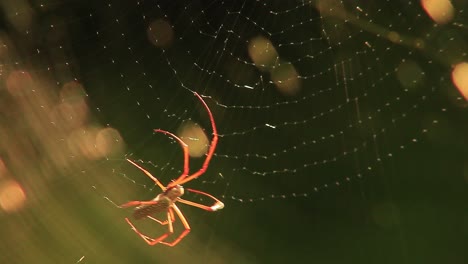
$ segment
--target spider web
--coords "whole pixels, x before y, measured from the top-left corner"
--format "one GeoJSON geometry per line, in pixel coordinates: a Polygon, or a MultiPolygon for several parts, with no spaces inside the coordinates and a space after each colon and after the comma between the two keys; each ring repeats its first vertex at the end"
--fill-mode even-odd
{"type": "MultiPolygon", "coordinates": [[[[376,224],[392,226],[385,214],[393,214],[392,194],[405,197],[420,189],[435,191],[441,186],[450,187],[440,163],[458,157],[466,157],[465,122],[463,115],[466,101],[452,83],[452,66],[467,60],[466,1],[452,1],[453,7],[437,18],[430,16],[423,4],[432,1],[274,1],[166,1],[162,0],[126,1],[98,1],[30,2],[17,5],[1,4],[8,15],[11,36],[0,35],[0,75],[6,81],[2,91],[2,120],[23,120],[25,124],[15,124],[7,128],[0,126],[13,139],[2,147],[17,143],[19,150],[2,152],[2,160],[15,160],[15,156],[25,157],[31,168],[24,168],[25,161],[15,164],[6,162],[19,175],[41,174],[40,180],[18,176],[23,184],[38,190],[48,185],[58,186],[52,194],[47,191],[28,192],[32,201],[63,201],[67,206],[53,204],[68,229],[82,233],[85,246],[73,241],[74,263],[85,263],[89,259],[105,259],[104,263],[115,263],[132,258],[151,259],[155,254],[133,246],[134,255],[119,256],[119,250],[108,250],[95,240],[96,234],[112,238],[112,225],[87,238],[83,223],[93,226],[92,220],[82,218],[78,225],[72,217],[77,210],[74,196],[63,200],[63,192],[79,190],[76,199],[93,201],[87,190],[114,203],[138,199],[153,199],[157,191],[147,177],[126,162],[126,157],[136,161],[165,183],[177,177],[183,169],[182,151],[177,142],[152,130],[159,128],[180,135],[193,149],[202,151],[190,159],[192,172],[200,168],[212,131],[206,111],[192,93],[197,92],[204,98],[214,115],[220,137],[218,147],[207,172],[198,179],[187,183],[187,187],[205,191],[221,199],[234,211],[241,205],[243,211],[273,216],[265,225],[284,224],[266,210],[291,213],[291,204],[312,211],[332,203],[346,204],[348,198],[360,206],[391,200],[373,211],[376,224]],[[41,88],[29,82],[35,78],[49,85],[41,88]],[[73,183],[67,190],[65,178],[73,183]],[[28,113],[24,121],[19,113],[28,113]]],[[[31,254],[33,260],[48,255],[55,256],[54,262],[64,262],[58,251],[45,248],[31,254]]],[[[101,218],[114,219],[122,216],[100,205],[101,218]]],[[[167,262],[190,255],[165,252],[159,256],[167,262]]],[[[17,243],[33,249],[29,241],[9,232],[17,243]]],[[[55,217],[43,215],[45,226],[56,226],[55,217]]],[[[65,228],[55,230],[56,241],[69,235],[65,228]]],[[[9,254],[5,259],[14,259],[16,250],[3,251],[9,254]]],[[[242,257],[233,250],[219,255],[242,257]]],[[[297,220],[310,230],[319,231],[304,221],[297,220]]],[[[119,238],[135,235],[126,231],[119,238]]],[[[341,206],[341,212],[346,215],[348,208],[341,206]]],[[[210,243],[209,235],[201,244],[210,243]]],[[[305,250],[309,241],[297,250],[305,250]]],[[[326,220],[316,226],[326,227],[326,220]]],[[[259,231],[258,240],[265,239],[259,231]]]]}
{"type": "MultiPolygon", "coordinates": [[[[223,190],[220,197],[241,202],[253,202],[267,199],[307,197],[321,191],[346,185],[364,178],[378,179],[388,172],[394,158],[432,134],[448,107],[441,102],[442,87],[451,81],[448,74],[427,74],[447,71],[448,64],[444,57],[467,55],[450,49],[450,41],[437,47],[426,47],[434,39],[444,38],[437,34],[437,25],[432,22],[416,2],[394,4],[387,0],[377,6],[334,1],[271,2],[253,1],[231,3],[227,1],[170,3],[150,1],[121,6],[111,3],[102,8],[108,11],[111,31],[97,39],[102,46],[99,56],[102,66],[106,61],[110,67],[97,67],[98,75],[110,76],[116,81],[114,93],[106,103],[98,102],[99,111],[112,126],[118,127],[125,119],[139,120],[140,125],[132,123],[138,137],[147,134],[149,139],[132,138],[133,131],[121,131],[131,146],[137,144],[164,149],[164,154],[148,155],[151,151],[135,147],[129,152],[163,178],[170,179],[181,173],[181,158],[179,146],[167,146],[167,138],[149,134],[154,127],[176,132],[183,121],[191,118],[198,107],[190,92],[196,91],[204,96],[214,113],[219,129],[220,142],[207,175],[200,178],[200,183],[221,185],[213,190],[223,190]],[[174,35],[169,44],[151,43],[152,37],[161,42],[165,39],[157,34],[158,24],[167,24],[174,35]],[[251,53],[273,53],[271,60],[255,59],[251,53]]],[[[208,136],[211,131],[202,110],[196,113],[197,122],[201,120],[208,136]]],[[[455,103],[464,101],[456,92],[446,96],[455,103]]],[[[191,167],[193,171],[201,163],[195,160],[191,167]]],[[[122,173],[124,177],[134,181],[135,177],[122,173]]],[[[104,27],[95,33],[103,35],[104,27]]],[[[189,142],[198,139],[186,138],[189,142]]]]}

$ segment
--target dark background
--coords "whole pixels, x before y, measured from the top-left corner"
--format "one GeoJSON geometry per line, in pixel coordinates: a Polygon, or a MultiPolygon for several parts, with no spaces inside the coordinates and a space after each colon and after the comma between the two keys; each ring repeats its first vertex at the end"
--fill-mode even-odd
{"type": "MultiPolygon", "coordinates": [[[[466,1],[454,1],[456,13],[452,21],[444,25],[436,25],[415,1],[375,1],[364,3],[329,1],[320,11],[321,1],[157,1],[50,1],[44,5],[33,1],[3,6],[2,33],[2,81],[2,160],[6,168],[0,183],[14,180],[21,185],[26,195],[25,204],[14,212],[1,211],[0,263],[279,263],[291,262],[324,263],[467,263],[468,212],[466,187],[468,182],[466,103],[451,82],[451,65],[467,60],[466,1]],[[221,136],[217,151],[206,174],[186,186],[210,193],[223,200],[227,206],[219,212],[209,213],[184,205],[180,206],[192,226],[192,232],[174,248],[158,245],[150,248],[122,220],[132,212],[114,207],[108,199],[118,204],[137,199],[152,199],[158,192],[144,175],[126,162],[125,157],[138,160],[165,183],[176,177],[183,166],[180,148],[164,136],[151,133],[155,127],[175,132],[184,121],[191,120],[200,124],[210,136],[210,121],[191,91],[202,94],[213,112],[221,136]],[[75,131],[88,131],[89,127],[112,127],[119,132],[126,148],[105,158],[89,159],[69,154],[67,117],[52,126],[49,114],[40,109],[65,100],[57,95],[72,80],[82,85],[88,110],[85,124],[75,131]],[[279,93],[269,73],[254,67],[247,51],[248,41],[260,35],[270,40],[283,60],[292,62],[301,78],[301,92],[292,96],[279,93]],[[173,26],[175,40],[164,50],[148,41],[147,29],[152,20],[162,18],[173,26]],[[15,70],[28,72],[33,84],[18,84],[26,95],[17,96],[11,91],[8,75],[15,70]],[[400,66],[408,61],[417,66],[416,72],[400,66]],[[393,33],[398,33],[398,41],[391,41],[393,33]]],[[[203,159],[195,158],[190,160],[192,172],[201,165],[203,159]]],[[[153,224],[147,230],[156,236],[165,230],[153,224]]],[[[193,195],[186,199],[197,200],[201,198],[193,195]]],[[[176,223],[176,233],[183,228],[176,223]]]]}

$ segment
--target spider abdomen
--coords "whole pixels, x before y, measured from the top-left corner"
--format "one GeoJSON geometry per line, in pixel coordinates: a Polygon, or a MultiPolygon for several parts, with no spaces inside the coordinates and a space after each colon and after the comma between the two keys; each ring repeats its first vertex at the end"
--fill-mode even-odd
{"type": "Polygon", "coordinates": [[[162,197],[162,198],[157,200],[157,203],[149,205],[143,205],[136,208],[135,209],[133,213],[133,217],[138,220],[154,214],[162,212],[166,212],[169,208],[171,204],[172,203],[170,199],[166,197],[162,197]]]}

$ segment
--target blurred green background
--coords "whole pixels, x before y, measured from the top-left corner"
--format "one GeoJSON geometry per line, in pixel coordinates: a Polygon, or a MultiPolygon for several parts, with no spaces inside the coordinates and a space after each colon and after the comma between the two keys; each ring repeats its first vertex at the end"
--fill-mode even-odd
{"type": "MultiPolygon", "coordinates": [[[[468,263],[467,148],[467,62],[468,36],[467,1],[349,1],[327,0],[303,1],[110,1],[20,1],[0,2],[0,108],[0,263],[442,263],[468,263]],[[185,186],[205,191],[225,201],[225,209],[212,213],[183,205],[179,206],[192,227],[191,233],[173,248],[161,245],[149,246],[131,230],[124,220],[133,211],[113,206],[132,200],[150,200],[159,193],[150,180],[124,159],[134,159],[166,184],[179,175],[183,165],[180,146],[163,135],[151,132],[157,127],[180,135],[196,154],[191,159],[191,172],[200,167],[212,133],[206,111],[192,94],[194,90],[203,95],[215,117],[220,135],[219,146],[206,174],[185,186]]],[[[142,222],[138,225],[155,238],[166,231],[160,225],[142,222]]],[[[208,203],[196,195],[187,194],[186,199],[208,203]]],[[[175,225],[176,233],[184,230],[178,220],[175,225]]]]}

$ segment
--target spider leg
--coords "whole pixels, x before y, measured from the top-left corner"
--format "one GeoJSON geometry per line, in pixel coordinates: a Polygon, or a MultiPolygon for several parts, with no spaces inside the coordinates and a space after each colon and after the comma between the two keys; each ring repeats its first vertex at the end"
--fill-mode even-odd
{"type": "Polygon", "coordinates": [[[204,195],[214,200],[215,202],[212,206],[208,206],[190,201],[180,198],[177,199],[177,201],[185,204],[200,208],[201,209],[208,211],[216,211],[221,209],[224,208],[224,202],[223,204],[220,200],[213,196],[207,193],[200,191],[192,189],[185,189],[188,191],[204,195]]]}
{"type": "Polygon", "coordinates": [[[148,205],[153,205],[158,203],[158,201],[130,201],[128,202],[123,204],[117,207],[124,208],[126,208],[135,206],[148,205]]]}
{"type": "Polygon", "coordinates": [[[168,231],[164,234],[157,238],[151,238],[145,235],[138,230],[128,218],[124,218],[127,222],[136,233],[148,244],[152,246],[156,244],[160,243],[170,235],[173,233],[173,224],[172,226],[173,219],[171,219],[171,214],[169,210],[168,209],[167,214],[168,231]]]}
{"type": "Polygon", "coordinates": [[[174,210],[179,217],[185,229],[175,240],[171,242],[167,242],[160,240],[159,244],[160,243],[169,246],[174,246],[177,244],[189,233],[191,229],[186,219],[183,214],[177,206],[178,205],[173,204],[172,206],[174,210]]]}
{"type": "Polygon", "coordinates": [[[171,182],[170,186],[174,186],[178,184],[181,185],[194,179],[205,173],[207,169],[213,155],[215,151],[218,140],[218,135],[216,125],[211,111],[206,103],[203,99],[198,93],[194,92],[194,93],[202,103],[205,108],[206,109],[209,116],[212,128],[212,132],[213,136],[209,149],[207,153],[206,158],[202,166],[198,171],[191,175],[183,175],[183,174],[176,180],[172,183],[171,182]]]}
{"type": "MultiPolygon", "coordinates": [[[[174,134],[168,131],[163,130],[159,129],[154,129],[154,132],[157,132],[165,134],[170,136],[175,139],[179,143],[183,150],[184,158],[184,169],[182,173],[177,179],[176,182],[178,179],[182,179],[184,178],[188,175],[189,171],[189,153],[188,146],[184,141],[174,134]]],[[[168,185],[171,186],[171,184],[168,185]]]]}
{"type": "Polygon", "coordinates": [[[150,178],[160,187],[162,191],[165,191],[166,189],[164,185],[156,178],[149,172],[131,160],[129,159],[127,159],[127,161],[142,171],[150,178]]]}

